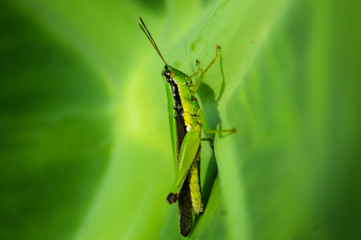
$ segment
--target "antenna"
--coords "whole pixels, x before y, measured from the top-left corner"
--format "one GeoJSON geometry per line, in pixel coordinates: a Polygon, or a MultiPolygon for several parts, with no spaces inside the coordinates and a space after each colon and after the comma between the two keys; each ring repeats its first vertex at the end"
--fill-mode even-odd
{"type": "Polygon", "coordinates": [[[148,29],[144,23],[141,17],[139,17],[139,18],[141,22],[141,24],[139,24],[140,27],[147,37],[159,55],[165,64],[166,65],[168,65],[164,59],[161,53],[154,40],[152,36],[148,30],[148,29]]]}

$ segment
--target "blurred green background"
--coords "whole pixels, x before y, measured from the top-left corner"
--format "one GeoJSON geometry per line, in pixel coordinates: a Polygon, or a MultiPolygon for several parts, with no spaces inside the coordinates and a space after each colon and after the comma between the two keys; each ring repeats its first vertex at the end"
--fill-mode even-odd
{"type": "Polygon", "coordinates": [[[198,96],[211,127],[237,128],[237,134],[216,136],[214,154],[207,144],[203,144],[201,171],[203,194],[206,205],[205,213],[196,219],[190,238],[205,239],[285,240],[290,239],[361,239],[361,177],[360,146],[361,60],[360,1],[305,0],[301,1],[272,0],[242,1],[231,0],[167,1],[88,1],[2,0],[0,4],[0,239],[104,240],[121,239],[179,239],[177,205],[167,205],[165,200],[174,178],[164,85],[160,73],[164,65],[138,26],[138,17],[142,16],[169,64],[189,74],[196,70],[195,61],[199,58],[203,67],[214,57],[216,44],[222,45],[222,59],[212,68],[201,86],[198,96]]]}

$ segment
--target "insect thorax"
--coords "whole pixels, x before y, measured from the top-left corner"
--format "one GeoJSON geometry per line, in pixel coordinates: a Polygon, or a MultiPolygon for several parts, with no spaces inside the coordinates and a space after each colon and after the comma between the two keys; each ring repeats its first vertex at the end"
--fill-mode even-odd
{"type": "Polygon", "coordinates": [[[190,90],[186,84],[181,84],[177,83],[177,79],[171,78],[166,78],[167,85],[169,84],[172,96],[173,107],[174,111],[173,110],[174,117],[177,122],[177,126],[180,127],[183,125],[187,132],[191,129],[200,126],[199,117],[200,108],[197,99],[191,94],[190,90]]]}

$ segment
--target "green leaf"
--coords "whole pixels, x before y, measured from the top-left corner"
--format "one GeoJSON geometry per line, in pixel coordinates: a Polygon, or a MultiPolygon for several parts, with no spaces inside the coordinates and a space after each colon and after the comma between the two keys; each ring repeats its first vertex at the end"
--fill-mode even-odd
{"type": "Polygon", "coordinates": [[[163,68],[161,60],[137,25],[139,15],[143,18],[168,63],[190,75],[196,70],[195,62],[198,58],[204,68],[215,55],[215,45],[222,46],[222,57],[208,73],[197,93],[211,128],[238,128],[235,135],[215,135],[214,153],[206,142],[202,146],[201,176],[203,196],[206,206],[204,214],[195,218],[191,239],[360,239],[361,203],[360,121],[361,33],[358,25],[360,4],[335,1],[288,1],[284,0],[258,1],[133,1],[3,1],[0,7],[0,239],[74,239],[78,240],[105,239],[180,239],[177,204],[169,206],[165,201],[174,177],[164,84],[160,74],[163,68]]]}

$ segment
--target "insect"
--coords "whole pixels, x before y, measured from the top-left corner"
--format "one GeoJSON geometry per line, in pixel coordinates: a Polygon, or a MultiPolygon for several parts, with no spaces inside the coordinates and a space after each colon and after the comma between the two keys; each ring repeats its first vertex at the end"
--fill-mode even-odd
{"type": "MultiPolygon", "coordinates": [[[[199,165],[200,165],[201,145],[201,134],[202,126],[206,133],[214,133],[223,132],[234,133],[237,129],[223,130],[210,130],[208,126],[195,94],[208,69],[212,66],[217,59],[221,48],[217,44],[216,51],[216,56],[210,63],[206,69],[202,71],[199,66],[199,61],[197,61],[198,71],[190,76],[170,66],[165,60],[152,36],[141,18],[139,25],[155,49],[165,65],[162,74],[165,84],[168,101],[168,105],[169,119],[172,143],[174,164],[175,168],[175,178],[173,186],[167,198],[168,203],[171,204],[178,201],[180,233],[184,236],[188,235],[192,227],[193,217],[192,208],[196,215],[204,213],[204,207],[202,202],[199,165]],[[193,85],[192,77],[199,75],[197,82],[193,85]]],[[[204,139],[209,141],[211,139],[204,139]]]]}

